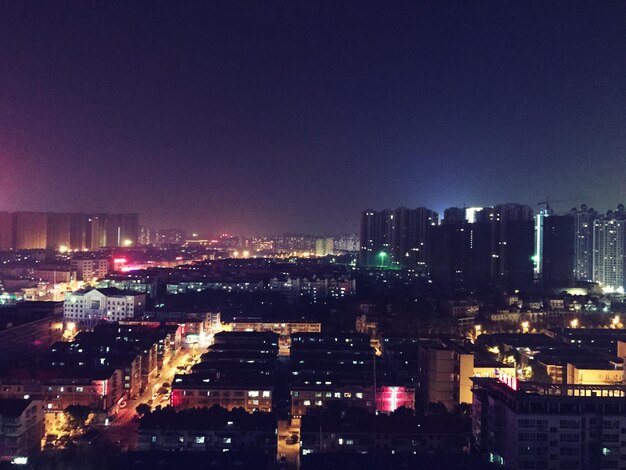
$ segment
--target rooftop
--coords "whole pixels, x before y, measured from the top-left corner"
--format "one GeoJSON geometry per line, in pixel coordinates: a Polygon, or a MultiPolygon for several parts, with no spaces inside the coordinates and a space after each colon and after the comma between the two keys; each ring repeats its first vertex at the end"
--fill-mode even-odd
{"type": "Polygon", "coordinates": [[[9,416],[14,417],[21,415],[26,409],[34,400],[28,399],[22,399],[6,398],[4,399],[0,399],[0,416],[7,417],[9,416]]]}

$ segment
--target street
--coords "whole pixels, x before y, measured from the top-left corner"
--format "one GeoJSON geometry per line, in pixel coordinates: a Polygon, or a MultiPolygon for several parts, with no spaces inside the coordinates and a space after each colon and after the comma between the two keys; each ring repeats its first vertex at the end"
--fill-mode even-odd
{"type": "Polygon", "coordinates": [[[169,400],[165,399],[165,395],[157,392],[162,388],[164,383],[169,383],[168,396],[175,373],[187,373],[178,369],[178,367],[185,367],[193,365],[192,356],[190,351],[180,351],[176,358],[171,361],[162,370],[160,375],[154,383],[149,383],[143,393],[133,400],[129,398],[125,407],[120,410],[115,417],[109,424],[102,427],[103,435],[111,442],[118,445],[124,450],[134,450],[137,445],[137,437],[139,425],[139,420],[135,419],[137,406],[142,403],[147,403],[152,400],[151,410],[159,406],[164,407],[169,405],[169,400]]]}
{"type": "Polygon", "coordinates": [[[285,455],[286,463],[285,470],[295,470],[299,468],[300,433],[299,422],[292,425],[291,426],[289,420],[278,420],[278,459],[285,455]],[[298,441],[293,444],[287,444],[286,439],[294,433],[298,434],[298,441]]]}

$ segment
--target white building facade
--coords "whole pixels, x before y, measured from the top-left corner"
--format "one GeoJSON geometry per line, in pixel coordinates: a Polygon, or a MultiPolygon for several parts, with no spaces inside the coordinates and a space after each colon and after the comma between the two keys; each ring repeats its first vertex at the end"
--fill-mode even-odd
{"type": "Polygon", "coordinates": [[[65,322],[73,322],[82,329],[92,328],[100,321],[118,321],[132,319],[142,314],[145,308],[145,294],[134,292],[123,291],[113,288],[82,290],[65,294],[64,318],[65,322]]]}

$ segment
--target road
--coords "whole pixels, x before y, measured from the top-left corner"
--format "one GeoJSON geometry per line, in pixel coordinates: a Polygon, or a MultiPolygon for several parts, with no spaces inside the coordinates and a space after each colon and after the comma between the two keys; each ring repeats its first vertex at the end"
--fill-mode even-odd
{"type": "Polygon", "coordinates": [[[114,420],[109,424],[103,427],[103,434],[110,442],[118,444],[124,450],[134,450],[137,445],[137,438],[139,421],[135,419],[137,406],[142,403],[148,403],[149,400],[153,400],[152,409],[159,405],[163,407],[169,405],[169,400],[164,400],[164,395],[157,393],[164,383],[171,384],[176,373],[180,373],[177,368],[193,363],[189,362],[192,358],[190,351],[181,351],[170,363],[164,366],[159,377],[152,383],[148,384],[145,391],[135,399],[128,399],[126,406],[118,412],[114,420]]]}
{"type": "Polygon", "coordinates": [[[278,459],[284,455],[286,459],[286,470],[297,470],[299,467],[299,456],[300,446],[299,441],[295,444],[290,445],[286,443],[286,438],[293,433],[297,433],[300,437],[300,430],[299,423],[295,423],[290,426],[289,420],[279,420],[278,425],[278,459]]]}

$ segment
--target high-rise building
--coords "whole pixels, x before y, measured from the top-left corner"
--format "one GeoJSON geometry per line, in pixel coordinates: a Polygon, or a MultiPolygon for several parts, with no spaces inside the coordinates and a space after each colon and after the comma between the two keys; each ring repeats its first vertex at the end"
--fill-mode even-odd
{"type": "Polygon", "coordinates": [[[501,282],[507,287],[517,289],[529,287],[533,280],[534,232],[533,211],[529,206],[515,203],[495,205],[490,213],[492,233],[492,252],[491,275],[492,279],[501,282]]]}
{"type": "Polygon", "coordinates": [[[605,217],[593,221],[593,281],[598,283],[605,289],[615,290],[624,288],[625,284],[625,274],[626,237],[626,214],[624,214],[624,208],[621,204],[616,212],[609,211],[605,217]]]}
{"type": "Polygon", "coordinates": [[[42,212],[16,212],[14,215],[14,249],[45,249],[47,244],[47,214],[42,212]]]}
{"type": "Polygon", "coordinates": [[[321,257],[334,254],[334,238],[320,238],[316,240],[316,245],[315,252],[316,256],[321,257]]]}
{"type": "Polygon", "coordinates": [[[566,287],[571,286],[574,280],[575,251],[574,218],[570,215],[550,215],[543,220],[542,235],[543,247],[541,259],[541,279],[545,287],[566,287]]]}
{"type": "Polygon", "coordinates": [[[421,207],[415,209],[401,208],[379,211],[367,210],[362,213],[361,224],[360,265],[372,267],[402,267],[416,269],[425,273],[427,269],[428,252],[427,235],[430,227],[438,224],[438,213],[429,209],[421,207]]]}
{"type": "Polygon", "coordinates": [[[438,285],[454,289],[461,289],[467,286],[470,281],[467,277],[468,273],[470,252],[470,233],[469,226],[474,224],[468,224],[465,219],[465,210],[457,208],[449,208],[444,211],[444,218],[441,225],[430,226],[428,243],[429,249],[429,257],[428,266],[431,279],[438,285]]]}
{"type": "Polygon", "coordinates": [[[70,249],[74,251],[85,251],[88,247],[89,217],[87,214],[74,213],[70,215],[70,249]]]}
{"type": "Polygon", "coordinates": [[[96,250],[104,247],[133,246],[137,245],[138,231],[138,214],[101,214],[93,215],[73,213],[15,212],[16,213],[0,212],[0,250],[19,249],[83,250],[87,249],[96,250]]]}
{"type": "Polygon", "coordinates": [[[0,212],[0,251],[8,250],[14,248],[14,214],[9,212],[0,212]]]}
{"type": "Polygon", "coordinates": [[[47,230],[46,249],[66,251],[71,248],[71,221],[72,215],[68,213],[47,213],[47,230]]]}
{"type": "Polygon", "coordinates": [[[571,212],[574,222],[574,254],[575,258],[574,265],[574,277],[576,281],[591,281],[593,277],[593,222],[596,218],[597,214],[595,210],[583,204],[579,209],[574,208],[571,212]]]}
{"type": "Polygon", "coordinates": [[[361,220],[360,241],[359,264],[361,266],[367,267],[382,266],[385,258],[384,245],[383,246],[385,233],[384,226],[383,212],[370,210],[366,210],[362,213],[361,220]]]}

